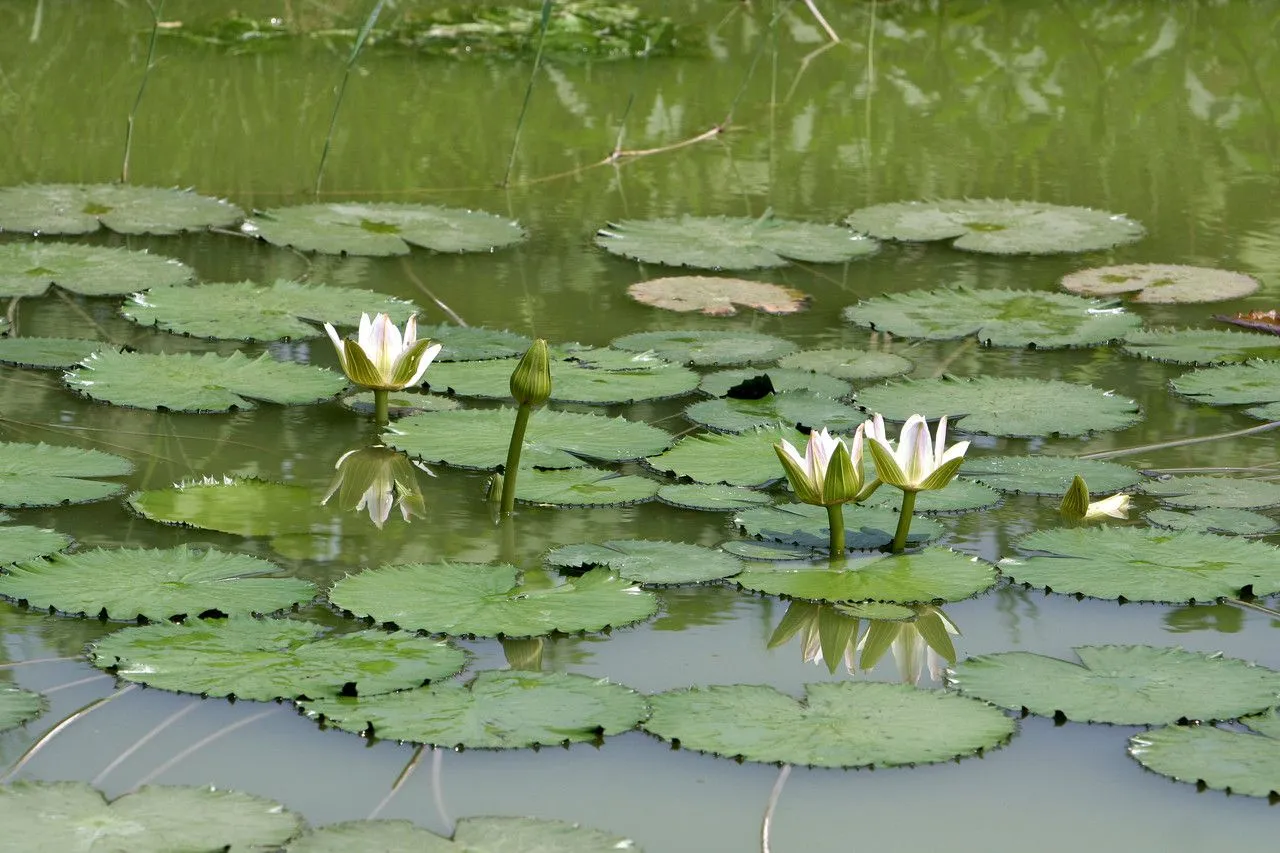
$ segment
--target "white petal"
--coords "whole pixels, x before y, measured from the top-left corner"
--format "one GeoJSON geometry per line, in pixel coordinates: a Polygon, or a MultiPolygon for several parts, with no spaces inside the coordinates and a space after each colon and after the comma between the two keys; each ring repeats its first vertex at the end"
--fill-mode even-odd
{"type": "Polygon", "coordinates": [[[442,344],[437,343],[427,348],[422,355],[417,370],[405,387],[410,387],[418,385],[429,366],[442,349],[442,344]]]}
{"type": "Polygon", "coordinates": [[[345,346],[334,326],[326,322],[324,327],[336,350],[339,358],[340,363],[345,373],[346,367],[346,359],[345,346]]]}

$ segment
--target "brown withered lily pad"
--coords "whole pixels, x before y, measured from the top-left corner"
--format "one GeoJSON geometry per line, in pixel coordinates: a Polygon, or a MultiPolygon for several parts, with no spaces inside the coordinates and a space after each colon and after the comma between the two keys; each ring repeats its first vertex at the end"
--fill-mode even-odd
{"type": "Polygon", "coordinates": [[[1268,311],[1256,311],[1240,313],[1235,315],[1214,315],[1216,320],[1272,334],[1280,335],[1280,310],[1273,309],[1268,311]]]}
{"type": "Polygon", "coordinates": [[[683,312],[699,311],[708,316],[730,316],[736,314],[738,306],[752,308],[770,314],[789,314],[799,312],[806,307],[809,297],[801,291],[769,283],[733,278],[710,276],[676,276],[653,279],[633,284],[628,288],[628,294],[641,303],[668,310],[683,312]]]}
{"type": "Polygon", "coordinates": [[[1261,284],[1247,274],[1222,269],[1170,264],[1128,264],[1085,269],[1066,275],[1060,283],[1065,290],[1087,296],[1107,296],[1132,293],[1132,301],[1146,303],[1188,303],[1221,301],[1245,296],[1257,290],[1261,284]]]}

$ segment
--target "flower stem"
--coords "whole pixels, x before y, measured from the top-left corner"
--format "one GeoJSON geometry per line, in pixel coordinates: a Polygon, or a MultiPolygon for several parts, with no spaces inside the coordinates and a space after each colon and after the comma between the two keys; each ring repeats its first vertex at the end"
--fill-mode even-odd
{"type": "Polygon", "coordinates": [[[529,404],[524,404],[518,408],[509,446],[506,462],[503,474],[503,486],[500,509],[501,514],[509,514],[513,511],[517,474],[521,452],[528,421],[533,407],[529,404]]]}
{"type": "Polygon", "coordinates": [[[383,426],[389,424],[389,418],[388,409],[389,391],[384,389],[373,389],[374,401],[374,417],[376,425],[383,426]]]}
{"type": "Polygon", "coordinates": [[[843,558],[846,548],[845,533],[842,504],[836,504],[826,506],[830,535],[829,544],[829,557],[834,560],[843,558]]]}
{"type": "Polygon", "coordinates": [[[901,553],[905,550],[906,542],[912,519],[917,493],[913,491],[904,491],[897,528],[891,547],[892,553],[901,553]]]}

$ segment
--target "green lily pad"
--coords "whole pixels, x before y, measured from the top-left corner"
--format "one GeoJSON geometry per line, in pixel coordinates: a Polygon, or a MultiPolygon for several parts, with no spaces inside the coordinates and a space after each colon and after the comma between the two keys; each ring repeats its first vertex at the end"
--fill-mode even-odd
{"type": "MultiPolygon", "coordinates": [[[[388,416],[392,418],[402,418],[410,415],[430,412],[451,411],[462,407],[458,400],[449,397],[419,393],[413,390],[397,391],[388,392],[388,416]]],[[[372,416],[375,412],[375,400],[373,392],[363,392],[342,397],[340,402],[344,407],[364,415],[372,416]]]]}
{"type": "Polygon", "coordinates": [[[1122,350],[1128,354],[1164,362],[1193,365],[1208,365],[1248,361],[1252,359],[1280,359],[1280,338],[1268,334],[1211,329],[1138,329],[1126,335],[1122,350]]]}
{"type": "Polygon", "coordinates": [[[726,366],[738,364],[762,364],[769,363],[796,350],[796,345],[784,339],[762,333],[715,330],[677,330],[634,333],[617,338],[610,345],[615,348],[642,353],[652,352],[669,361],[700,366],[726,366]]]}
{"type": "Polygon", "coordinates": [[[719,512],[741,510],[756,506],[763,506],[771,504],[773,499],[769,496],[747,488],[722,485],[692,484],[667,484],[659,489],[656,497],[660,502],[684,509],[719,512]]]}
{"type": "Polygon", "coordinates": [[[1252,536],[1266,535],[1280,531],[1280,522],[1267,516],[1247,510],[1226,508],[1206,508],[1187,512],[1159,509],[1144,513],[1143,517],[1151,526],[1175,530],[1189,530],[1197,532],[1252,536]]]}
{"type": "Polygon", "coordinates": [[[1049,555],[1001,560],[1001,571],[1019,582],[1065,594],[1077,593],[1098,598],[1175,603],[1212,601],[1222,597],[1240,597],[1247,589],[1260,596],[1280,591],[1280,549],[1255,541],[1183,531],[1173,532],[1142,528],[1105,526],[1101,527],[1043,530],[1024,536],[1015,543],[1021,551],[1049,555]]]}
{"type": "Polygon", "coordinates": [[[88,654],[93,665],[113,671],[119,678],[173,691],[260,701],[308,698],[335,698],[342,695],[370,695],[411,688],[459,673],[467,661],[467,654],[454,646],[411,633],[370,630],[324,636],[324,627],[314,623],[282,619],[237,618],[213,620],[188,620],[185,624],[161,623],[117,631],[94,643],[88,654]]]}
{"type": "Polygon", "coordinates": [[[407,820],[358,820],[326,825],[298,837],[285,846],[284,853],[348,853],[356,849],[364,853],[481,853],[534,853],[540,851],[559,853],[597,853],[601,851],[622,850],[639,852],[639,848],[629,839],[596,829],[559,821],[520,817],[467,817],[457,821],[452,840],[439,836],[407,820]]]}
{"type": "MultiPolygon", "coordinates": [[[[943,489],[918,492],[914,512],[927,515],[963,513],[994,508],[1004,500],[999,491],[983,484],[965,479],[955,479],[943,489]]],[[[901,505],[901,494],[894,489],[886,488],[880,490],[866,502],[870,506],[882,506],[894,509],[901,505]]],[[[863,461],[870,462],[869,455],[863,461]]],[[[874,466],[868,465],[872,471],[874,466]]]]}
{"type": "Polygon", "coordinates": [[[43,782],[21,781],[0,788],[0,818],[10,839],[25,839],[34,843],[24,849],[68,853],[117,853],[174,853],[178,851],[218,851],[245,853],[276,848],[303,829],[304,820],[275,801],[240,792],[206,787],[146,786],[108,802],[102,793],[82,782],[43,782]]]}
{"type": "Polygon", "coordinates": [[[829,397],[802,391],[785,391],[756,400],[721,398],[701,401],[688,406],[683,412],[687,419],[716,432],[741,433],[782,423],[813,429],[827,428],[835,432],[851,432],[866,419],[866,415],[854,406],[842,403],[829,397]]]}
{"type": "Polygon", "coordinates": [[[667,452],[645,459],[645,464],[655,471],[705,484],[723,483],[733,486],[763,486],[783,478],[784,474],[773,446],[785,438],[795,446],[803,447],[806,438],[794,428],[780,427],[755,430],[736,435],[704,434],[689,435],[681,439],[667,452]]]}
{"type": "MultiPolygon", "coordinates": [[[[645,423],[596,415],[543,410],[530,417],[521,458],[522,466],[545,468],[568,468],[586,466],[585,459],[613,462],[628,461],[660,452],[671,444],[671,435],[645,423]]],[[[515,419],[515,408],[503,408],[495,410],[462,410],[418,415],[398,421],[393,432],[382,436],[383,443],[426,461],[473,469],[490,470],[505,464],[507,448],[515,419]]]]}
{"type": "Polygon", "coordinates": [[[924,202],[916,201],[881,204],[857,210],[844,220],[847,226],[881,239],[905,241],[951,240],[954,248],[967,251],[996,254],[1046,254],[1096,251],[1136,241],[1146,233],[1139,223],[1121,215],[1099,210],[1026,201],[983,199],[950,199],[924,202]]]}
{"type": "Polygon", "coordinates": [[[814,552],[812,548],[778,542],[736,539],[722,542],[718,547],[725,552],[746,560],[774,562],[781,561],[810,561],[814,559],[814,552]]]}
{"type": "Polygon", "coordinates": [[[37,717],[47,709],[47,702],[41,694],[13,687],[0,687],[0,731],[11,729],[37,717]]]}
{"type": "Polygon", "coordinates": [[[649,263],[723,270],[742,270],[784,266],[790,261],[817,263],[840,263],[873,253],[880,247],[877,241],[842,227],[773,218],[771,213],[757,219],[746,217],[696,217],[687,215],[672,219],[624,220],[610,224],[596,232],[595,243],[613,254],[649,263]]]}
{"type": "Polygon", "coordinates": [[[800,351],[783,357],[777,362],[781,368],[810,371],[850,381],[862,381],[888,378],[910,372],[914,366],[912,362],[896,354],[848,348],[832,348],[800,351]]]}
{"type": "Polygon", "coordinates": [[[113,347],[108,342],[80,339],[29,337],[0,337],[0,363],[23,367],[44,369],[67,368],[76,365],[90,354],[105,347],[113,347]]]}
{"type": "Polygon", "coordinates": [[[623,578],[646,584],[689,584],[726,578],[739,573],[744,567],[739,559],[720,550],[687,543],[636,539],[632,540],[611,540],[597,544],[587,543],[559,546],[544,557],[546,564],[562,568],[574,568],[603,566],[613,570],[623,578]]]}
{"type": "Polygon", "coordinates": [[[957,286],[935,290],[888,294],[865,300],[844,309],[843,316],[847,322],[895,335],[932,340],[950,340],[975,335],[983,345],[1005,347],[1030,347],[1039,349],[1094,346],[1122,338],[1141,325],[1141,318],[1104,302],[1069,295],[1039,291],[994,289],[981,290],[957,286]]]}
{"type": "Polygon", "coordinates": [[[1267,361],[1253,360],[1240,364],[1201,368],[1185,374],[1171,381],[1171,386],[1174,391],[1200,403],[1217,406],[1255,404],[1270,404],[1246,410],[1245,414],[1265,420],[1280,419],[1280,361],[1267,361]]]}
{"type": "Polygon", "coordinates": [[[240,536],[275,536],[312,531],[321,519],[330,517],[320,509],[317,497],[311,490],[301,486],[251,479],[229,478],[207,478],[166,488],[134,492],[128,499],[128,506],[144,517],[160,523],[216,530],[240,536]]]}
{"type": "Polygon", "coordinates": [[[428,744],[432,746],[501,749],[595,741],[600,737],[629,731],[649,714],[645,697],[628,687],[597,678],[561,672],[489,671],[479,672],[471,683],[445,682],[414,690],[367,697],[309,701],[301,703],[308,716],[323,717],[326,724],[364,735],[428,744]]]}
{"type": "Polygon", "coordinates": [[[213,354],[154,354],[108,351],[95,352],[83,362],[80,368],[66,374],[63,379],[69,387],[95,400],[128,407],[186,412],[220,412],[255,409],[257,401],[286,405],[308,404],[335,397],[346,387],[346,379],[334,371],[287,362],[276,362],[266,352],[254,359],[238,351],[226,357],[213,354]]]}
{"type": "MultiPolygon", "coordinates": [[[[790,503],[751,508],[738,513],[733,521],[749,536],[826,551],[830,536],[826,508],[800,503],[790,503]]],[[[872,550],[891,544],[898,521],[898,513],[891,507],[844,504],[843,509],[847,548],[851,550],[872,550]]],[[[937,522],[916,516],[907,542],[918,545],[936,538],[943,532],[937,522]]]]}
{"type": "Polygon", "coordinates": [[[1126,264],[1078,270],[1063,277],[1061,284],[1065,290],[1089,296],[1109,296],[1132,293],[1131,301],[1142,303],[1202,303],[1240,298],[1256,291],[1260,286],[1257,280],[1245,274],[1222,269],[1170,264],[1126,264]]]}
{"type": "Polygon", "coordinates": [[[338,580],[328,597],[336,607],[405,629],[459,635],[522,637],[561,632],[596,631],[646,620],[658,610],[655,597],[602,568],[555,586],[520,585],[519,570],[509,564],[440,563],[387,565],[338,580]]]}
{"type": "Polygon", "coordinates": [[[188,283],[195,273],[191,268],[176,260],[140,251],[57,242],[11,243],[0,245],[0,298],[41,297],[52,284],[68,291],[88,296],[107,296],[127,294],[154,287],[177,285],[188,283]]]}
{"type": "Polygon", "coordinates": [[[529,337],[505,330],[496,330],[475,326],[459,326],[451,324],[428,325],[418,324],[419,339],[424,338],[441,343],[443,348],[432,364],[437,365],[442,362],[467,361],[514,357],[522,355],[533,342],[529,337]]]}
{"type": "Polygon", "coordinates": [[[653,500],[661,484],[647,477],[620,474],[613,471],[587,467],[554,470],[522,469],[518,477],[515,496],[518,501],[539,505],[584,507],[591,506],[627,505],[653,500]]]}
{"type": "Polygon", "coordinates": [[[39,184],[0,188],[0,230],[36,234],[89,234],[103,227],[122,234],[149,234],[168,235],[214,227],[230,227],[243,220],[244,212],[231,203],[187,190],[147,187],[124,184],[39,184]]]}
{"type": "Polygon", "coordinates": [[[124,488],[123,484],[103,482],[88,478],[125,476],[133,471],[133,463],[122,457],[97,450],[55,445],[2,442],[0,446],[0,507],[39,507],[101,500],[116,494],[124,488]]]}
{"type": "Polygon", "coordinates": [[[32,560],[50,555],[69,548],[73,542],[72,538],[56,531],[28,526],[6,526],[0,526],[0,565],[32,560]]]}
{"type": "Polygon", "coordinates": [[[744,589],[796,599],[831,602],[860,601],[887,601],[902,604],[956,601],[971,597],[989,588],[996,582],[997,572],[992,565],[976,558],[940,547],[930,547],[915,553],[848,558],[843,566],[833,567],[825,561],[815,564],[784,563],[776,566],[745,571],[732,579],[744,589]]]}
{"type": "Polygon", "coordinates": [[[1235,794],[1271,798],[1280,797],[1280,737],[1275,728],[1276,712],[1263,717],[1248,717],[1240,721],[1255,729],[1257,734],[1226,730],[1210,726],[1171,726],[1137,734],[1130,738],[1128,753],[1147,769],[1173,779],[1235,794]]]}
{"type": "Polygon", "coordinates": [[[1007,652],[972,657],[960,663],[948,677],[949,684],[964,693],[1013,710],[1023,709],[1041,716],[1062,716],[1071,721],[1137,725],[1169,723],[1180,719],[1201,720],[1227,719],[1272,708],[1280,698],[1280,673],[1236,659],[1172,648],[1135,645],[1079,646],[1075,649],[1083,665],[1027,652],[1007,652]]]}
{"type": "MultiPolygon", "coordinates": [[[[646,369],[621,371],[597,368],[583,362],[553,359],[551,363],[552,386],[550,399],[554,401],[606,405],[613,405],[680,396],[692,392],[698,385],[699,375],[684,367],[660,362],[646,369]]],[[[510,400],[510,378],[519,360],[512,358],[440,364],[434,364],[426,377],[432,391],[453,393],[460,396],[510,400]]]]}
{"type": "Polygon", "coordinates": [[[517,222],[481,211],[413,204],[344,202],[275,208],[259,212],[240,227],[243,232],[260,238],[274,245],[291,246],[302,251],[338,254],[381,256],[406,254],[415,246],[441,252],[472,252],[489,251],[522,242],[528,234],[517,222]]]}
{"type": "Polygon", "coordinates": [[[921,690],[902,684],[845,681],[805,685],[806,696],[802,701],[765,685],[719,685],[670,691],[650,696],[653,713],[643,727],[651,733],[686,748],[749,761],[830,767],[900,766],[946,761],[998,747],[1009,740],[1017,729],[1013,720],[988,704],[937,690],[921,690]]]}
{"type": "Polygon", "coordinates": [[[1258,509],[1280,506],[1280,484],[1264,480],[1209,476],[1177,476],[1145,482],[1142,487],[1143,492],[1154,497],[1167,506],[1181,508],[1258,509]]]}
{"type": "Polygon", "coordinates": [[[235,339],[249,341],[301,340],[322,336],[322,331],[310,323],[329,322],[336,325],[354,325],[361,313],[387,313],[400,325],[419,310],[413,303],[367,290],[302,283],[280,279],[269,285],[260,285],[250,281],[202,284],[198,286],[154,288],[145,293],[136,294],[122,309],[124,316],[140,324],[159,327],[165,331],[209,339],[235,339]]]}
{"type": "Polygon", "coordinates": [[[97,615],[116,620],[146,619],[156,621],[193,617],[212,611],[223,614],[271,613],[312,599],[316,591],[310,582],[293,578],[261,577],[281,572],[277,565],[248,555],[189,549],[185,545],[167,549],[116,548],[61,554],[12,566],[0,578],[0,596],[40,608],[71,614],[97,615]]]}
{"type": "Polygon", "coordinates": [[[679,276],[647,280],[629,285],[627,294],[641,303],[662,309],[680,312],[698,311],[709,316],[734,316],[737,312],[737,306],[753,308],[764,313],[782,315],[796,313],[804,309],[810,297],[801,291],[770,283],[714,276],[679,276]]]}
{"type": "Polygon", "coordinates": [[[1143,481],[1142,473],[1122,464],[1109,461],[1058,456],[967,456],[961,468],[961,475],[1005,492],[1035,495],[1063,496],[1077,474],[1086,480],[1092,496],[1106,496],[1134,486],[1143,481]]]}
{"type": "Polygon", "coordinates": [[[927,413],[930,418],[947,415],[958,430],[968,433],[1020,437],[1045,436],[1078,436],[1093,432],[1123,429],[1140,421],[1142,417],[1135,402],[1109,391],[1100,391],[1092,387],[1052,380],[982,376],[964,379],[945,377],[904,380],[863,389],[859,395],[859,404],[865,411],[881,413],[886,419],[903,421],[915,413],[927,413]]]}
{"type": "Polygon", "coordinates": [[[714,397],[724,397],[735,387],[761,376],[767,376],[775,392],[790,392],[801,391],[833,398],[840,398],[852,393],[852,387],[848,382],[833,376],[802,369],[775,368],[744,368],[716,371],[702,376],[698,389],[714,397]]]}

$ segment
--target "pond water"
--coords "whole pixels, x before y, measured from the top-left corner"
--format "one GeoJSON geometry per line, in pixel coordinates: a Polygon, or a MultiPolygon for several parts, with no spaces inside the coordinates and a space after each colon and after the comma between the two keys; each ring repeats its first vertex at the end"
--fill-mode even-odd
{"type": "MultiPolygon", "coordinates": [[[[1147,325],[1211,325],[1211,314],[1272,308],[1280,275],[1279,62],[1273,10],[1261,3],[821,3],[842,42],[829,47],[803,3],[792,3],[770,29],[772,3],[641,3],[686,25],[690,54],[641,62],[547,63],[537,75],[507,187],[501,185],[532,66],[526,60],[428,58],[374,49],[361,57],[346,90],[322,182],[322,200],[424,202],[489,210],[521,221],[532,239],[496,253],[371,259],[309,256],[226,234],[81,238],[83,242],[143,248],[187,262],[206,282],[298,278],[371,289],[419,302],[431,324],[448,320],[436,299],[469,324],[600,346],[628,332],[677,328],[755,330],[811,347],[878,346],[909,357],[916,376],[1031,376],[1090,384],[1139,401],[1142,424],[1081,439],[979,439],[980,451],[1093,453],[1257,426],[1237,409],[1197,406],[1170,394],[1166,383],[1186,368],[1129,358],[1112,347],[1047,352],[878,338],[841,320],[842,308],[878,294],[955,284],[1052,290],[1066,271],[1107,263],[1162,262],[1241,269],[1264,282],[1255,296],[1210,306],[1135,306],[1147,325]],[[830,224],[869,203],[962,197],[1030,199],[1123,212],[1147,226],[1143,241],[1086,256],[984,257],[932,244],[895,245],[848,265],[798,264],[750,276],[810,293],[810,310],[784,318],[745,311],[729,319],[669,313],[632,302],[625,287],[669,272],[605,254],[590,239],[609,220],[683,215],[780,216],[830,224]],[[730,118],[726,131],[700,143],[603,165],[615,145],[647,150],[693,138],[730,118]]],[[[638,731],[566,749],[429,753],[389,801],[384,801],[415,747],[321,729],[285,705],[205,700],[151,689],[131,691],[70,725],[21,768],[16,778],[93,781],[111,797],[145,782],[226,786],[276,799],[317,825],[372,815],[407,818],[438,832],[467,815],[524,814],[580,822],[629,836],[647,851],[759,850],[761,820],[779,769],[679,750],[638,731]],[[196,706],[120,763],[112,760],[179,710],[196,706]]],[[[951,764],[870,771],[792,770],[776,805],[773,850],[1188,850],[1263,847],[1275,837],[1276,809],[1265,800],[1205,791],[1145,771],[1124,753],[1135,727],[1089,726],[1028,716],[1009,745],[951,764]]],[[[250,209],[309,202],[349,43],[312,41],[239,55],[164,38],[138,110],[128,178],[138,185],[189,186],[250,209]]],[[[81,547],[202,545],[265,557],[322,587],[369,566],[418,561],[507,559],[532,570],[553,545],[619,538],[671,539],[710,545],[742,536],[728,514],[681,511],[655,502],[620,509],[519,508],[514,525],[495,527],[483,497],[487,474],[439,466],[425,479],[427,517],[376,529],[362,512],[338,514],[325,535],[285,543],[162,526],[132,515],[120,500],[14,513],[17,522],[67,532],[81,547]]],[[[41,2],[0,7],[0,184],[109,181],[119,178],[126,123],[145,65],[151,17],[146,4],[41,2]]],[[[190,477],[244,473],[324,491],[340,455],[376,437],[368,420],[335,404],[196,416],[107,407],[71,394],[55,372],[0,368],[0,439],[102,448],[137,462],[130,489],[161,488],[190,477]]],[[[891,658],[859,676],[803,662],[799,640],[766,649],[786,602],[717,585],[661,589],[658,618],[606,634],[549,638],[542,648],[542,668],[611,678],[647,693],[696,684],[764,683],[799,696],[803,684],[834,679],[898,680],[891,658]]],[[[1019,649],[1068,658],[1080,644],[1142,643],[1224,653],[1280,669],[1280,622],[1254,610],[1113,603],[1046,594],[1003,582],[986,595],[946,606],[960,657],[1019,649]]],[[[48,693],[52,708],[38,720],[0,735],[0,766],[7,767],[63,717],[118,688],[110,678],[74,656],[119,624],[48,616],[0,602],[0,651],[13,684],[48,693]]],[[[178,338],[124,321],[117,300],[49,295],[17,306],[20,334],[98,337],[148,352],[243,350],[332,367],[337,361],[327,340],[254,346],[178,338]]],[[[998,510],[945,519],[947,544],[993,561],[1013,554],[1012,538],[1056,521],[1056,501],[1012,497],[998,510]]],[[[1121,460],[1144,471],[1276,465],[1275,432],[1138,453],[1121,460]]],[[[307,27],[358,23],[367,5],[247,2],[235,4],[243,15],[297,15],[307,27]]],[[[683,400],[607,410],[681,433],[683,400]]],[[[195,26],[229,4],[167,2],[163,16],[195,26]]],[[[473,640],[474,669],[508,666],[501,642],[473,640]]],[[[341,618],[316,605],[303,615],[338,625],[341,618]]]]}

